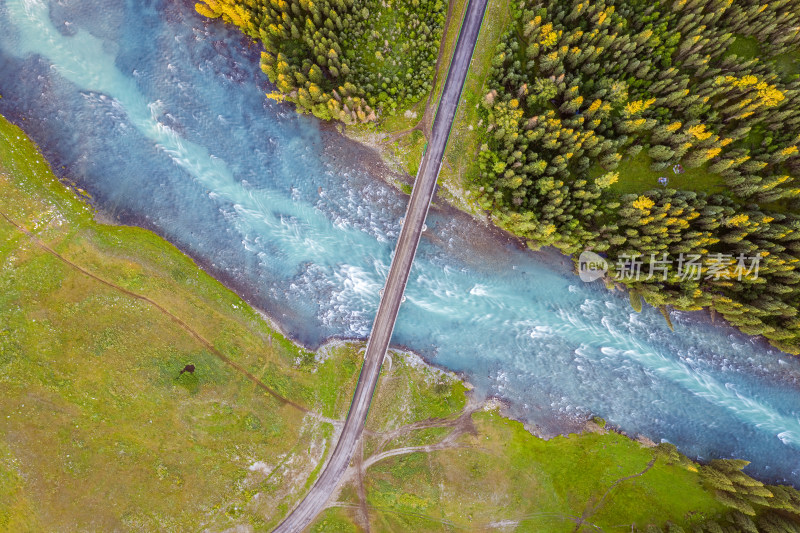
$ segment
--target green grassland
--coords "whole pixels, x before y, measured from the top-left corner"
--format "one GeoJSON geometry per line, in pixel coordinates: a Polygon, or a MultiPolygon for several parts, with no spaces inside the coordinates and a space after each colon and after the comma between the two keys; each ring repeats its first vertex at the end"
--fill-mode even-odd
{"type": "MultiPolygon", "coordinates": [[[[534,436],[520,423],[504,417],[493,403],[477,403],[456,376],[427,368],[394,353],[391,364],[384,368],[367,422],[364,444],[335,503],[319,518],[311,531],[364,531],[368,521],[370,531],[512,531],[545,533],[589,531],[723,531],[720,526],[730,528],[736,512],[717,498],[707,475],[711,467],[698,465],[675,451],[670,445],[647,445],[603,428],[605,422],[589,423],[586,432],[545,440],[534,436]]],[[[761,526],[766,516],[772,516],[769,505],[790,520],[789,508],[773,503],[756,509],[757,531],[794,531],[761,526]]],[[[738,491],[743,494],[745,484],[760,484],[745,475],[738,491]]]]}
{"type": "Polygon", "coordinates": [[[95,224],[90,210],[53,177],[40,154],[21,131],[2,119],[0,127],[0,414],[0,531],[141,530],[197,530],[204,527],[221,528],[245,520],[263,528],[276,523],[297,498],[330,442],[331,426],[312,418],[307,409],[340,419],[345,414],[359,364],[354,348],[334,350],[334,357],[319,365],[311,355],[268,328],[255,311],[170,245],[148,231],[95,224]],[[195,373],[179,374],[186,364],[195,364],[195,373]]]}
{"type": "Polygon", "coordinates": [[[410,364],[396,354],[389,369],[383,372],[369,416],[362,460],[364,501],[360,502],[357,476],[342,491],[336,504],[319,518],[312,531],[363,531],[365,508],[372,531],[491,531],[505,523],[505,531],[561,532],[583,530],[630,531],[632,523],[643,530],[650,524],[662,526],[668,521],[686,527],[723,515],[725,509],[704,486],[696,464],[682,457],[671,457],[659,448],[650,448],[619,434],[603,430],[545,440],[532,435],[520,423],[505,418],[495,410],[467,401],[468,393],[462,382],[449,375],[410,364]]]}
{"type": "Polygon", "coordinates": [[[403,170],[410,176],[416,176],[419,169],[427,142],[423,133],[418,130],[416,130],[396,141],[393,146],[395,155],[402,156],[400,159],[404,164],[403,170]]]}
{"type": "MultiPolygon", "coordinates": [[[[707,171],[707,164],[701,167],[684,169],[683,173],[677,174],[670,168],[659,171],[652,170],[651,165],[652,161],[646,153],[641,152],[634,157],[622,160],[616,170],[619,174],[619,180],[611,186],[610,190],[620,194],[634,193],[638,194],[652,189],[664,187],[657,181],[659,177],[666,177],[668,182],[666,187],[674,189],[698,192],[704,192],[711,194],[724,192],[726,188],[722,177],[707,171]]],[[[590,178],[596,178],[606,172],[598,167],[588,174],[590,178]]]]}
{"type": "MultiPolygon", "coordinates": [[[[773,57],[766,57],[767,61],[773,65],[778,73],[782,74],[785,80],[788,81],[800,75],[800,52],[795,51],[779,54],[773,57]]],[[[728,48],[725,55],[736,55],[744,59],[761,59],[764,54],[761,45],[755,37],[737,36],[733,43],[728,48]]]]}
{"type": "Polygon", "coordinates": [[[800,73],[800,52],[796,51],[797,52],[792,52],[781,54],[772,58],[772,62],[779,73],[783,75],[785,80],[790,81],[797,78],[800,73]]]}
{"type": "Polygon", "coordinates": [[[759,40],[753,37],[737,36],[726,52],[726,55],[736,55],[744,59],[752,59],[758,57],[762,52],[759,40]]]}

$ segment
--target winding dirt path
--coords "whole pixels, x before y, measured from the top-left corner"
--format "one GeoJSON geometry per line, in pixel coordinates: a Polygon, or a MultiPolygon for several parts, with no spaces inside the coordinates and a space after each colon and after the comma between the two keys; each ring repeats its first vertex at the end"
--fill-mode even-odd
{"type": "Polygon", "coordinates": [[[588,518],[595,514],[599,508],[600,508],[611,491],[622,483],[626,481],[643,475],[653,467],[656,461],[656,457],[653,457],[642,471],[631,475],[620,478],[613,482],[594,505],[590,500],[581,516],[576,522],[576,526],[572,533],[577,533],[585,523],[591,525],[596,529],[602,531],[599,527],[588,522],[588,518]]]}
{"type": "Polygon", "coordinates": [[[342,422],[321,415],[283,396],[251,373],[222,353],[210,342],[183,320],[154,300],[148,297],[134,292],[102,278],[71,261],[50,247],[29,230],[16,222],[4,213],[0,211],[0,216],[20,232],[26,236],[38,247],[84,275],[132,298],[145,302],[169,318],[206,348],[219,359],[252,382],[258,387],[281,402],[317,419],[335,426],[341,426],[342,422]]]}

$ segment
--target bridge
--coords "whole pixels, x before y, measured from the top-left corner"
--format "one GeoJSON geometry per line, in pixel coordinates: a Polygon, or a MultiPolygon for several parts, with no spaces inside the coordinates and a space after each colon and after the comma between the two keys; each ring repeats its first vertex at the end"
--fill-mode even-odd
{"type": "Polygon", "coordinates": [[[366,349],[365,358],[351,405],[340,437],[320,476],[307,495],[275,530],[276,533],[298,533],[307,528],[324,508],[349,465],[361,437],[384,357],[387,351],[412,265],[434,193],[445,150],[486,8],[488,0],[470,0],[466,12],[435,117],[430,139],[416,178],[384,290],[366,349]]]}

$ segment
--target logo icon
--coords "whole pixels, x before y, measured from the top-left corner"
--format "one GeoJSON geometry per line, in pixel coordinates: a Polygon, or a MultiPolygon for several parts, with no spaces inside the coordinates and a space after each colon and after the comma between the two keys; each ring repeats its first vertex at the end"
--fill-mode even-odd
{"type": "Polygon", "coordinates": [[[603,277],[608,270],[608,264],[606,260],[595,252],[589,251],[588,250],[581,253],[579,257],[579,276],[582,281],[587,282],[591,282],[603,277]]]}

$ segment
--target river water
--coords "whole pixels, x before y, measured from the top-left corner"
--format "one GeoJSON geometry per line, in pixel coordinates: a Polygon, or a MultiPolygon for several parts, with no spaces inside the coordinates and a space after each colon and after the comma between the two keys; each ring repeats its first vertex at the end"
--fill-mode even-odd
{"type": "MultiPolygon", "coordinates": [[[[206,23],[187,2],[173,0],[0,0],[0,112],[19,124],[39,143],[56,172],[91,192],[100,210],[120,221],[152,228],[192,256],[205,268],[272,315],[286,333],[312,347],[332,336],[365,337],[369,332],[407,198],[375,177],[365,151],[314,120],[264,98],[271,89],[258,67],[259,49],[219,22],[206,23]]],[[[432,210],[392,341],[421,353],[434,364],[463,373],[479,392],[509,399],[514,415],[540,426],[543,433],[571,429],[592,413],[628,432],[675,443],[686,454],[703,459],[735,456],[753,461],[748,471],[762,479],[800,484],[800,361],[730,329],[713,325],[700,313],[674,313],[674,334],[656,309],[633,312],[624,295],[609,292],[599,283],[585,284],[564,268],[565,260],[552,253],[533,253],[447,209],[432,210]]]]}

